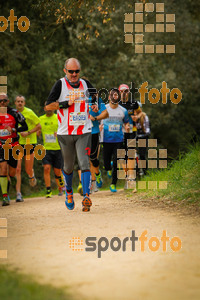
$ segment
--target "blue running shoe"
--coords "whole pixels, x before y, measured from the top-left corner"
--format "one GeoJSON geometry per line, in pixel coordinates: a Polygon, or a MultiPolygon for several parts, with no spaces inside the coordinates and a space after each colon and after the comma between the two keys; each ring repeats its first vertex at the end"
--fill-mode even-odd
{"type": "Polygon", "coordinates": [[[117,192],[116,185],[112,184],[110,186],[110,191],[113,192],[117,192]]]}
{"type": "Polygon", "coordinates": [[[95,174],[96,180],[96,184],[98,188],[101,188],[103,183],[103,181],[101,176],[101,172],[100,170],[98,175],[95,174]]]}
{"type": "Polygon", "coordinates": [[[108,173],[107,174],[108,178],[111,178],[112,176],[112,170],[110,170],[106,172],[108,173]]]}
{"type": "Polygon", "coordinates": [[[69,191],[68,193],[66,189],[66,199],[65,203],[66,207],[70,210],[73,210],[75,206],[75,204],[73,198],[73,189],[69,194],[69,191]]]}
{"type": "Polygon", "coordinates": [[[82,210],[83,212],[87,212],[90,211],[90,206],[92,206],[92,202],[88,195],[86,193],[86,197],[85,195],[84,198],[82,202],[82,207],[83,205],[82,210]]]}

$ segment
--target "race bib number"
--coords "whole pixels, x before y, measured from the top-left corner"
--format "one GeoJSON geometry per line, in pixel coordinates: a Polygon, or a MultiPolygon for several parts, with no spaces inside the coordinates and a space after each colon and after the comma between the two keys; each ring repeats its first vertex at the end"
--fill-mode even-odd
{"type": "Polygon", "coordinates": [[[72,112],[71,114],[70,112],[69,125],[84,125],[86,122],[86,114],[83,112],[72,112]]]}
{"type": "Polygon", "coordinates": [[[119,132],[120,130],[120,125],[118,124],[111,124],[113,125],[109,125],[109,132],[119,132]]]}
{"type": "Polygon", "coordinates": [[[6,129],[1,129],[0,132],[0,136],[3,137],[11,135],[11,133],[6,129]]]}
{"type": "Polygon", "coordinates": [[[56,136],[55,138],[54,134],[45,134],[45,142],[48,143],[56,143],[56,136]]]}

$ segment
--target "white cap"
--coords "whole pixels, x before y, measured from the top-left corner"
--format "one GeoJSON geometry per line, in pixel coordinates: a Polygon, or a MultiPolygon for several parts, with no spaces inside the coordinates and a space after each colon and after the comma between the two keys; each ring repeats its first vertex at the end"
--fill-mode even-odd
{"type": "Polygon", "coordinates": [[[118,89],[120,90],[118,91],[122,91],[127,90],[129,91],[129,86],[125,84],[121,84],[118,89]]]}

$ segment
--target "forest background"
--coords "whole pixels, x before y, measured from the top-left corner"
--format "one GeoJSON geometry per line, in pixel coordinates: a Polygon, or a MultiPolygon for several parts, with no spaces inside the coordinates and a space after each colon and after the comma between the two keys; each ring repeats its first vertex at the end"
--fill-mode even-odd
{"type": "MultiPolygon", "coordinates": [[[[26,96],[26,106],[32,109],[39,116],[44,114],[43,106],[54,83],[63,76],[63,65],[65,60],[70,57],[75,57],[79,59],[82,67],[81,76],[86,76],[97,89],[117,87],[122,83],[130,84],[134,81],[136,89],[140,87],[143,82],[148,81],[148,89],[154,88],[161,89],[163,80],[167,83],[169,89],[178,88],[182,93],[182,100],[178,105],[172,104],[168,96],[167,104],[163,105],[161,100],[156,104],[151,104],[146,94],[146,102],[142,107],[150,118],[151,128],[151,138],[157,139],[159,147],[167,149],[169,159],[176,159],[181,151],[187,151],[189,145],[197,141],[200,134],[200,126],[199,117],[200,113],[199,98],[200,79],[199,74],[200,69],[199,50],[199,20],[200,2],[188,0],[176,1],[172,0],[164,1],[111,1],[107,0],[80,1],[49,1],[45,0],[37,1],[0,1],[0,15],[8,19],[12,8],[18,19],[23,15],[30,19],[30,27],[27,32],[20,32],[15,21],[14,32],[10,32],[10,26],[4,32],[0,32],[0,76],[7,76],[8,80],[7,87],[11,105],[14,106],[14,97],[19,94],[26,96]],[[175,33],[144,33],[144,44],[175,44],[175,54],[136,54],[134,44],[128,44],[124,42],[124,13],[134,13],[135,3],[165,3],[165,14],[175,14],[175,33]]],[[[33,191],[38,191],[44,187],[42,166],[41,161],[35,161],[35,173],[38,179],[38,187],[33,191]]],[[[155,11],[144,15],[144,24],[156,24],[156,15],[155,11]]],[[[26,195],[33,192],[27,185],[27,177],[24,173],[22,190],[26,195]]],[[[135,99],[139,101],[139,93],[135,93],[135,99]]],[[[39,138],[38,143],[43,143],[39,138]]]]}

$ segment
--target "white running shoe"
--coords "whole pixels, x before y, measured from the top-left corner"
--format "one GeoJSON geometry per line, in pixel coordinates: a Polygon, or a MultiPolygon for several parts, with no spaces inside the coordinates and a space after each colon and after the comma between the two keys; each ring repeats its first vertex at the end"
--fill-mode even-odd
{"type": "Polygon", "coordinates": [[[24,201],[21,193],[19,192],[17,193],[16,202],[23,202],[24,201]]]}
{"type": "Polygon", "coordinates": [[[90,194],[94,194],[92,193],[97,192],[99,191],[96,184],[96,180],[92,181],[91,185],[90,194]]]}
{"type": "Polygon", "coordinates": [[[124,189],[126,190],[129,189],[136,189],[136,180],[134,179],[126,178],[125,181],[124,189]]]}

